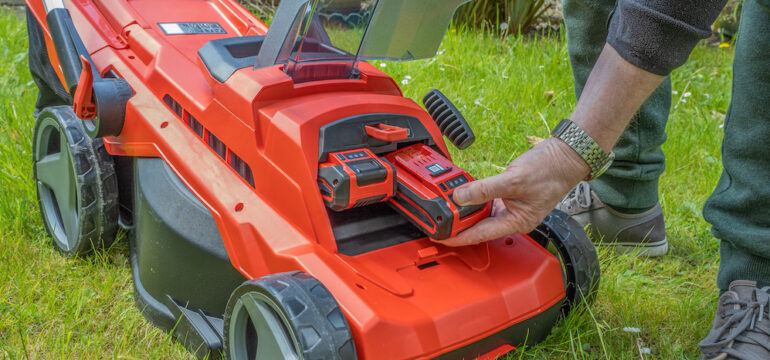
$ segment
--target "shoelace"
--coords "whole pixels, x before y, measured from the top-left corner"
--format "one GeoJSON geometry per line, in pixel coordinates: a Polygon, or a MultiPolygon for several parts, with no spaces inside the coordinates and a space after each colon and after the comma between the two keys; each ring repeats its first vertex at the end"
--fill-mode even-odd
{"type": "Polygon", "coordinates": [[[592,201],[590,184],[589,186],[588,182],[583,181],[576,186],[563,198],[562,202],[570,208],[571,208],[570,202],[575,202],[579,206],[585,209],[590,208],[592,201]]]}
{"type": "Polygon", "coordinates": [[[740,309],[732,309],[725,311],[721,318],[730,318],[720,327],[712,330],[704,340],[699,344],[704,354],[719,354],[724,353],[735,358],[743,360],[766,360],[766,356],[762,357],[735,349],[734,344],[739,343],[750,344],[765,348],[770,354],[770,344],[764,339],[757,339],[754,334],[770,337],[770,286],[754,290],[756,301],[734,300],[725,300],[723,305],[738,305],[740,309]],[[767,317],[767,322],[760,322],[767,317]],[[733,346],[728,347],[732,342],[733,346]]]}

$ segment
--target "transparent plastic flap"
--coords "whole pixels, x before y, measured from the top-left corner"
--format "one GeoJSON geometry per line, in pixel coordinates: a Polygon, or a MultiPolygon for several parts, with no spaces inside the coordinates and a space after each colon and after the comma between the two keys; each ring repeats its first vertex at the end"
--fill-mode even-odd
{"type": "Polygon", "coordinates": [[[378,0],[358,54],[360,59],[412,60],[429,58],[435,55],[457,8],[470,0],[378,0]]]}

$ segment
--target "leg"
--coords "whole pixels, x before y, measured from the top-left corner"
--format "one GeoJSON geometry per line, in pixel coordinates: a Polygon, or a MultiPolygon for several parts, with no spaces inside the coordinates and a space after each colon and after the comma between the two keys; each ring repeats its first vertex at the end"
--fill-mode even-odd
{"type": "MultiPolygon", "coordinates": [[[[660,147],[666,139],[665,128],[671,104],[671,84],[669,78],[653,93],[634,118],[614,149],[616,160],[608,171],[598,179],[590,183],[592,188],[604,203],[623,213],[640,213],[654,207],[658,201],[658,179],[665,167],[665,159],[660,147]]],[[[563,9],[567,31],[568,48],[578,97],[605,43],[607,32],[607,19],[615,6],[616,0],[564,0],[563,9]]]]}
{"type": "MultiPolygon", "coordinates": [[[[557,207],[586,227],[595,241],[610,245],[620,252],[632,251],[647,256],[661,256],[668,252],[662,208],[658,205],[658,179],[665,167],[665,159],[660,146],[666,140],[665,127],[671,103],[671,83],[668,77],[643,105],[621,137],[614,150],[616,158],[609,170],[599,178],[589,183],[580,183],[557,207]]],[[[564,0],[563,6],[570,58],[574,77],[576,94],[579,96],[606,41],[608,18],[616,4],[616,0],[564,0]]]]}
{"type": "Polygon", "coordinates": [[[735,49],[735,58],[733,66],[733,86],[731,103],[726,118],[722,151],[724,170],[715,190],[704,206],[704,217],[711,224],[714,236],[721,240],[721,262],[717,281],[719,288],[726,291],[733,280],[751,280],[770,283],[770,113],[766,105],[770,95],[770,38],[766,36],[770,30],[770,0],[746,0],[735,49]]]}
{"type": "Polygon", "coordinates": [[[770,29],[770,0],[745,0],[735,50],[732,98],[726,119],[722,153],[724,170],[714,192],[704,206],[704,216],[711,225],[714,236],[721,240],[721,260],[717,283],[723,293],[720,297],[711,332],[699,343],[704,359],[710,360],[739,358],[770,359],[770,319],[766,310],[770,303],[770,220],[770,130],[770,115],[765,104],[770,96],[770,39],[766,35],[770,29]],[[733,311],[739,305],[744,311],[733,311]]]}

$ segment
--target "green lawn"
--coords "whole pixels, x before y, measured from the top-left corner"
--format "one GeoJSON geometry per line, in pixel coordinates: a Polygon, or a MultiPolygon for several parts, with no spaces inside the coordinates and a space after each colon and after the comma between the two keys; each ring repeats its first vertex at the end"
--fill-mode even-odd
{"type": "MultiPolygon", "coordinates": [[[[675,93],[667,145],[668,169],[660,183],[672,253],[656,260],[619,257],[600,249],[602,280],[596,304],[588,311],[570,317],[541,345],[515,353],[511,358],[604,359],[640,359],[640,348],[648,347],[652,353],[644,358],[698,358],[697,342],[707,333],[718,293],[714,281],[718,265],[718,242],[710,236],[709,227],[701,218],[701,206],[716,183],[720,171],[719,148],[723,120],[729,101],[731,49],[697,48],[690,62],[673,75],[675,93]],[[639,333],[623,331],[624,327],[639,328],[639,333]]],[[[85,259],[65,259],[52,249],[38,214],[31,168],[32,114],[37,91],[27,69],[24,21],[11,13],[0,14],[0,195],[0,334],[0,359],[105,359],[190,358],[183,348],[143,319],[133,303],[130,271],[125,239],[107,252],[85,259]]],[[[553,39],[503,40],[474,33],[449,33],[437,58],[409,63],[375,63],[403,84],[404,94],[417,100],[430,89],[439,88],[455,102],[472,124],[478,137],[475,145],[463,152],[455,152],[455,160],[479,177],[499,173],[509,161],[529,147],[525,136],[548,137],[549,128],[568,115],[575,103],[565,43],[553,39]]]]}

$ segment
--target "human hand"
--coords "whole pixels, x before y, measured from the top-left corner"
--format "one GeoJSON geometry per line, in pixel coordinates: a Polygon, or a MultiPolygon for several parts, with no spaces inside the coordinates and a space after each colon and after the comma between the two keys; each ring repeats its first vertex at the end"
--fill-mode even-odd
{"type": "Polygon", "coordinates": [[[452,238],[433,241],[448,246],[460,246],[476,244],[511,234],[528,233],[538,226],[553,209],[567,192],[590,173],[590,169],[584,160],[562,140],[550,138],[513,160],[503,173],[487,178],[478,180],[462,186],[455,190],[453,197],[454,201],[462,206],[474,205],[494,201],[492,216],[481,221],[452,238]]]}

